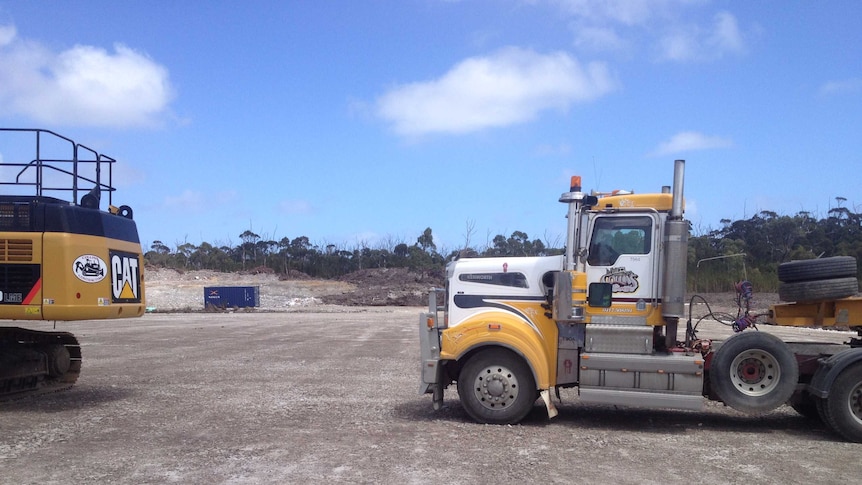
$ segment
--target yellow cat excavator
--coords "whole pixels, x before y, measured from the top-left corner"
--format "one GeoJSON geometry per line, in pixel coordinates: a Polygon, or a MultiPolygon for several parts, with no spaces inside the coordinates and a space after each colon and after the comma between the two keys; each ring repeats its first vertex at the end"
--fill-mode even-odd
{"type": "Polygon", "coordinates": [[[24,328],[5,321],[20,320],[47,322],[138,317],[145,312],[143,255],[131,207],[113,205],[113,166],[116,160],[52,131],[40,129],[0,128],[0,320],[4,321],[0,326],[0,398],[69,387],[76,381],[81,369],[81,351],[77,339],[69,332],[24,328]],[[107,210],[100,209],[105,193],[107,197],[107,210]]]}

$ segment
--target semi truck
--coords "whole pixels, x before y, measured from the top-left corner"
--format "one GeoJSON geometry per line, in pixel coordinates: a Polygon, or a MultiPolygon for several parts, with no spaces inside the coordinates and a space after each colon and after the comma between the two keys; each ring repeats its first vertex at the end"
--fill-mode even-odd
{"type": "Polygon", "coordinates": [[[858,294],[857,263],[853,257],[841,256],[782,263],[778,268],[780,302],[761,314],[751,312],[751,285],[743,281],[737,284],[740,313],[732,324],[733,336],[717,342],[698,338],[686,292],[689,223],[684,216],[683,188],[685,161],[674,162],[673,184],[656,193],[611,192],[586,194],[582,191],[580,176],[572,177],[570,188],[558,199],[567,206],[566,245],[562,255],[533,257],[458,258],[447,265],[445,287],[430,291],[428,309],[420,314],[420,394],[431,394],[434,409],[442,408],[444,390],[454,383],[464,411],[478,423],[509,424],[519,423],[540,399],[551,419],[558,413],[552,397],[562,388],[576,388],[580,402],[623,406],[701,410],[707,400],[719,401],[743,413],[765,414],[787,403],[804,415],[818,419],[849,441],[862,442],[862,338],[851,338],[843,344],[790,343],[759,329],[758,325],[849,328],[862,337],[862,299],[858,294]]]}
{"type": "Polygon", "coordinates": [[[140,317],[145,311],[143,255],[131,206],[113,206],[113,166],[116,160],[52,131],[26,128],[0,128],[0,320],[4,321],[0,326],[0,399],[72,387],[81,372],[82,356],[79,342],[72,333],[56,330],[56,322],[63,321],[140,317]],[[24,328],[9,321],[26,321],[31,324],[24,328]]]}

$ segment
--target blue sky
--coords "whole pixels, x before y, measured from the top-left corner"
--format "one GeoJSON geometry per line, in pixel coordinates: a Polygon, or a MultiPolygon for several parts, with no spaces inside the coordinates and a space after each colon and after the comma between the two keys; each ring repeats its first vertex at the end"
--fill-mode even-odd
{"type": "Polygon", "coordinates": [[[558,245],[565,230],[565,207],[557,201],[572,174],[582,175],[584,189],[654,191],[672,182],[673,159],[686,159],[687,215],[697,232],[719,227],[721,219],[745,219],[764,209],[791,216],[802,209],[823,217],[841,196],[849,208],[862,209],[862,1],[823,2],[670,0],[280,1],[210,2],[137,1],[23,2],[0,0],[0,126],[48,128],[117,158],[114,203],[132,206],[143,242],[238,244],[246,228],[270,240],[308,236],[313,243],[348,247],[413,241],[429,226],[440,249],[486,245],[494,235],[519,231],[558,245]]]}

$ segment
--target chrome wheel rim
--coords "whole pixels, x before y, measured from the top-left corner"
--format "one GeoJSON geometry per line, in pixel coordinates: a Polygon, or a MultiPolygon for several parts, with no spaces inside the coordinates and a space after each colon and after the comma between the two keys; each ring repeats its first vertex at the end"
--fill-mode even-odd
{"type": "Polygon", "coordinates": [[[733,360],[730,371],[731,380],[735,388],[744,395],[756,397],[767,395],[775,389],[780,381],[781,373],[780,366],[777,360],[771,353],[758,349],[752,349],[741,353],[733,360]]]}
{"type": "Polygon", "coordinates": [[[490,410],[501,410],[510,407],[517,398],[519,393],[519,386],[518,379],[512,371],[504,366],[495,365],[485,367],[478,373],[474,382],[473,389],[478,402],[484,407],[490,410]]]}

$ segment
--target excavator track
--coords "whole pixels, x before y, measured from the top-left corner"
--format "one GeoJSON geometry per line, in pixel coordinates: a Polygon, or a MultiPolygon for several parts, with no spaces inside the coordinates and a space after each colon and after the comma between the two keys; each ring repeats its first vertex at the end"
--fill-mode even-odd
{"type": "Polygon", "coordinates": [[[81,371],[82,361],[79,341],[69,332],[41,331],[15,327],[2,327],[0,331],[0,400],[13,400],[32,395],[46,393],[70,388],[76,381],[81,371]]]}

